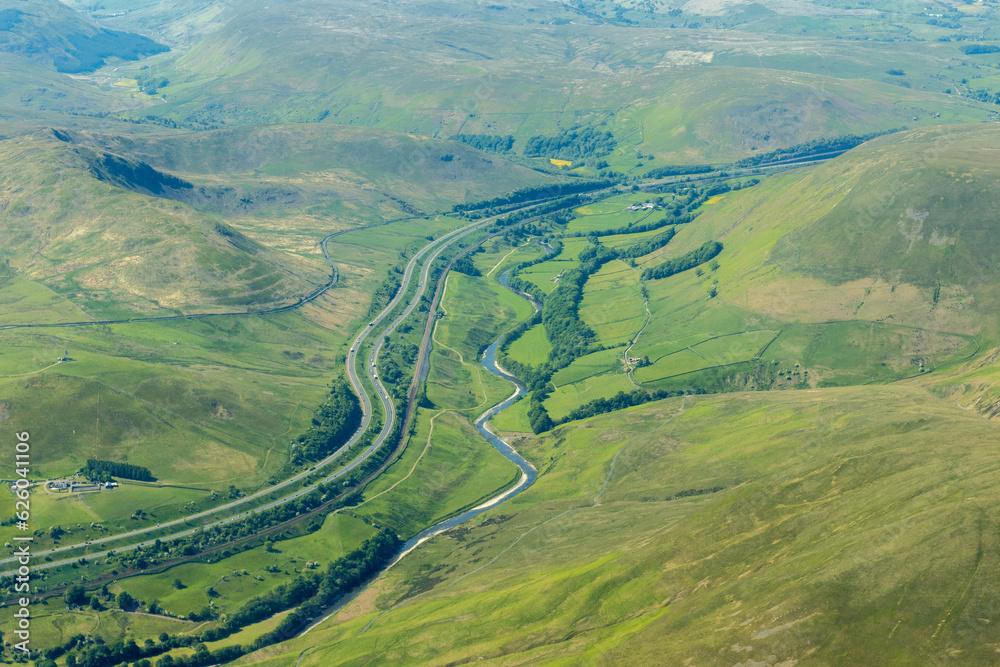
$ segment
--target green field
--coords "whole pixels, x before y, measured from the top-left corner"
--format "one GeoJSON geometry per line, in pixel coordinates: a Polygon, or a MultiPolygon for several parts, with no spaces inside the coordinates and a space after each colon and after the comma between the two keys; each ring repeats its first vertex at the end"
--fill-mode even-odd
{"type": "Polygon", "coordinates": [[[465,361],[475,364],[482,351],[497,338],[504,324],[527,319],[534,310],[527,301],[497,284],[480,279],[473,279],[462,274],[453,273],[448,276],[448,286],[443,308],[446,315],[438,322],[436,338],[443,344],[460,353],[465,361]]]}
{"type": "Polygon", "coordinates": [[[605,345],[615,345],[631,341],[646,322],[646,313],[639,283],[639,272],[620,261],[616,260],[607,264],[596,274],[590,277],[585,286],[583,300],[580,307],[580,318],[596,333],[598,341],[605,345]]]}
{"type": "Polygon", "coordinates": [[[434,420],[432,433],[429,414],[418,424],[417,433],[411,440],[410,447],[417,454],[423,453],[414,475],[404,478],[411,468],[403,458],[388,475],[366,493],[366,503],[354,511],[379,525],[388,525],[402,535],[412,536],[419,527],[431,525],[459,511],[483,501],[514,480],[518,470],[481,438],[467,422],[459,416],[447,412],[434,420]],[[390,493],[379,495],[390,486],[390,493]],[[429,448],[423,452],[428,442],[429,448]]]}
{"type": "Polygon", "coordinates": [[[568,271],[578,266],[579,262],[572,259],[565,259],[565,251],[559,258],[548,261],[520,270],[517,274],[524,279],[538,286],[544,294],[551,293],[558,285],[559,278],[568,271]]]}
{"type": "Polygon", "coordinates": [[[510,357],[522,363],[530,365],[538,365],[545,362],[552,348],[546,336],[544,328],[539,324],[533,326],[526,332],[511,344],[507,352],[510,357]]]}
{"type": "Polygon", "coordinates": [[[527,410],[529,405],[526,400],[521,400],[492,419],[490,423],[498,430],[516,433],[531,433],[530,421],[527,416],[527,410]]]}
{"type": "Polygon", "coordinates": [[[621,392],[627,392],[634,391],[635,387],[621,369],[621,364],[619,360],[619,368],[609,373],[597,373],[568,384],[561,384],[544,403],[552,419],[557,420],[563,419],[567,414],[577,407],[598,399],[611,397],[621,392]]]}
{"type": "MultiPolygon", "coordinates": [[[[140,643],[147,637],[155,637],[162,633],[184,633],[194,628],[196,624],[162,616],[151,616],[126,613],[119,610],[112,610],[99,613],[92,610],[68,610],[65,603],[49,601],[35,608],[31,624],[31,644],[50,646],[64,643],[77,634],[94,636],[109,644],[120,640],[124,641],[131,639],[140,643]]],[[[16,624],[6,620],[0,626],[0,631],[13,636],[16,624]]]]}

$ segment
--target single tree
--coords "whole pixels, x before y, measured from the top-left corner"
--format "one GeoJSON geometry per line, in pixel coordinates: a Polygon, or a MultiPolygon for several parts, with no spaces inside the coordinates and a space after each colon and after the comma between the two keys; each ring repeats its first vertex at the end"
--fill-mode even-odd
{"type": "Polygon", "coordinates": [[[87,603],[87,599],[85,590],[83,586],[77,584],[69,587],[64,594],[64,601],[69,605],[81,606],[87,603]]]}

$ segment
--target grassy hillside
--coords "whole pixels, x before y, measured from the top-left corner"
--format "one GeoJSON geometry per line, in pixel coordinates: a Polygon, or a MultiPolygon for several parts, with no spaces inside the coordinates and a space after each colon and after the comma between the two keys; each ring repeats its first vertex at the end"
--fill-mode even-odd
{"type": "Polygon", "coordinates": [[[229,204],[232,213],[257,213],[261,208],[335,210],[338,216],[352,215],[373,221],[406,215],[408,207],[432,211],[449,210],[454,203],[486,199],[529,185],[553,182],[554,178],[488,155],[460,143],[367,128],[320,124],[286,124],[260,127],[245,127],[207,132],[161,133],[152,136],[74,132],[63,133],[70,143],[130,157],[164,171],[183,174],[205,186],[219,186],[222,178],[233,193],[200,203],[210,208],[224,206],[227,199],[244,201],[240,210],[229,204]]]}
{"type": "MultiPolygon", "coordinates": [[[[833,16],[805,2],[789,10],[800,30],[762,20],[736,20],[735,14],[713,23],[693,15],[682,20],[653,13],[625,22],[604,19],[611,7],[533,2],[516,6],[470,7],[464,3],[373,8],[364,3],[346,3],[333,8],[295,2],[278,7],[255,1],[244,5],[239,15],[219,14],[210,30],[185,53],[152,65],[153,75],[169,78],[162,103],[133,117],[149,115],[199,127],[295,121],[355,124],[442,137],[464,134],[511,135],[515,140],[512,152],[519,155],[533,136],[551,137],[578,126],[611,132],[618,148],[604,158],[615,170],[640,170],[652,163],[719,161],[836,134],[989,118],[988,106],[977,103],[970,93],[991,83],[975,83],[990,68],[946,41],[873,38],[870,23],[899,20],[908,27],[927,23],[901,8],[833,16]],[[296,38],[270,44],[263,35],[276,28],[296,38]],[[834,39],[849,30],[857,30],[857,40],[834,39]],[[903,76],[887,75],[887,69],[905,71],[903,76]]],[[[584,159],[592,168],[602,156],[593,154],[584,159]]],[[[969,20],[967,40],[973,38],[976,20],[969,20]]]]}
{"type": "Polygon", "coordinates": [[[719,293],[732,305],[797,322],[858,319],[976,335],[988,341],[996,341],[997,288],[992,277],[997,262],[992,217],[997,197],[991,185],[997,176],[991,156],[1000,148],[1000,131],[991,126],[938,127],[875,140],[821,167],[774,179],[755,189],[727,196],[676,237],[675,254],[713,237],[727,245],[719,259],[719,293]]]}
{"type": "Polygon", "coordinates": [[[89,311],[93,302],[104,301],[107,309],[235,310],[286,303],[328,280],[330,268],[318,253],[317,240],[332,231],[450,208],[457,201],[477,200],[552,179],[454,142],[417,140],[401,135],[376,135],[371,129],[324,126],[295,126],[190,134],[174,133],[133,137],[67,131],[41,132],[0,143],[0,185],[6,194],[0,216],[4,229],[2,259],[24,277],[40,280],[89,311]]]}
{"type": "MultiPolygon", "coordinates": [[[[992,216],[996,203],[991,184],[996,177],[990,156],[997,150],[1000,134],[990,125],[938,127],[879,138],[821,166],[774,177],[753,188],[725,195],[705,206],[696,221],[682,226],[668,246],[637,260],[636,270],[657,265],[714,240],[725,246],[713,264],[647,283],[651,321],[632,350],[637,357],[648,357],[652,365],[636,370],[635,381],[650,387],[752,388],[837,385],[887,381],[945,370],[997,344],[998,293],[992,277],[995,264],[992,216]]],[[[546,271],[544,263],[532,270],[546,271]]]]}
{"type": "Polygon", "coordinates": [[[185,311],[213,309],[236,310],[287,303],[328,279],[328,269],[270,250],[230,229],[221,219],[208,217],[189,207],[137,194],[94,179],[85,160],[47,132],[0,143],[0,194],[4,198],[0,219],[2,260],[24,278],[41,281],[99,319],[112,312],[145,312],[162,309],[185,311]]]}
{"type": "Polygon", "coordinates": [[[483,659],[488,664],[733,664],[753,661],[762,664],[981,664],[992,662],[999,639],[995,626],[998,601],[988,573],[996,558],[996,487],[990,449],[997,436],[995,425],[913,387],[838,389],[677,399],[563,428],[520,449],[546,470],[533,488],[470,527],[434,540],[391,571],[379,588],[306,637],[257,654],[250,664],[285,665],[309,646],[303,665],[366,663],[443,664],[483,659]]]}
{"type": "Polygon", "coordinates": [[[79,11],[87,13],[102,24],[120,30],[152,34],[166,43],[173,45],[186,45],[191,39],[217,28],[225,14],[226,3],[215,0],[107,0],[100,2],[89,0],[66,0],[65,4],[79,11]]]}

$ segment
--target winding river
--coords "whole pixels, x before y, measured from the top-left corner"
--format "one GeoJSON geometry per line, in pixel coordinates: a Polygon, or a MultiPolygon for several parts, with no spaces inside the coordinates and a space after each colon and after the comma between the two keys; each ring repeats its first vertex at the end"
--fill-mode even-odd
{"type": "MultiPolygon", "coordinates": [[[[481,504],[432,526],[414,536],[401,547],[400,551],[381,571],[365,584],[347,594],[301,634],[306,633],[326,621],[359,596],[387,571],[420,545],[433,537],[467,522],[486,511],[497,506],[522,492],[531,486],[537,477],[537,470],[510,445],[490,429],[489,421],[512,405],[528,392],[524,384],[497,364],[496,353],[501,338],[497,338],[486,350],[481,365],[494,375],[510,382],[514,387],[514,391],[507,399],[484,412],[474,422],[475,427],[492,446],[520,470],[521,476],[517,483],[481,504]]],[[[540,306],[525,295],[510,287],[508,281],[509,270],[499,277],[499,283],[527,300],[538,310],[540,306]]]]}

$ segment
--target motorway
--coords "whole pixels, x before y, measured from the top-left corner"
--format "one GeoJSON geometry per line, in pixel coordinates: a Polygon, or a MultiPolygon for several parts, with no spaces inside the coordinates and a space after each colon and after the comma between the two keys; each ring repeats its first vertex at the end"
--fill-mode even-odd
{"type": "MultiPolygon", "coordinates": [[[[447,247],[493,222],[492,217],[456,229],[427,244],[407,264],[397,293],[387,306],[354,339],[346,362],[348,377],[362,404],[362,423],[346,444],[308,470],[240,499],[193,515],[148,527],[80,543],[34,552],[32,556],[43,557],[139,536],[174,527],[186,526],[184,530],[166,535],[158,535],[153,539],[100,552],[85,554],[88,559],[104,557],[113,552],[118,553],[150,545],[158,538],[161,542],[179,539],[212,527],[228,524],[294,500],[315,490],[322,484],[335,480],[357,467],[382,445],[392,431],[396,417],[395,408],[385,388],[377,376],[377,358],[388,336],[417,308],[426,289],[432,264],[447,247]],[[411,301],[401,314],[379,335],[367,356],[365,371],[382,405],[385,417],[381,431],[371,445],[348,465],[312,484],[261,506],[233,516],[192,527],[189,522],[232,510],[300,481],[337,460],[367,432],[372,420],[372,404],[357,372],[357,354],[362,343],[386,319],[405,297],[418,264],[425,257],[416,291],[411,301]]],[[[47,569],[77,562],[81,556],[77,556],[35,565],[33,569],[47,569]]],[[[325,257],[332,264],[325,243],[339,232],[328,236],[321,242],[325,257]]],[[[17,558],[0,558],[0,564],[13,563],[17,558]]],[[[200,316],[178,316],[161,319],[184,319],[200,316]]],[[[11,576],[15,571],[4,571],[0,576],[11,576]]],[[[308,301],[315,299],[318,294],[309,296],[308,301]]],[[[79,326],[97,323],[75,323],[79,326]]]]}

